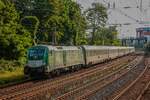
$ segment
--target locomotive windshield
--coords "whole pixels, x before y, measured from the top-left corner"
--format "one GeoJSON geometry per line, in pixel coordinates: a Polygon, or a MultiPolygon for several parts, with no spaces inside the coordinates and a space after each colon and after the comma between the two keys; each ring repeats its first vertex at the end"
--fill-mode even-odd
{"type": "Polygon", "coordinates": [[[43,49],[35,48],[37,49],[33,48],[35,49],[30,49],[28,55],[29,59],[32,60],[40,60],[44,58],[45,49],[43,49]]]}

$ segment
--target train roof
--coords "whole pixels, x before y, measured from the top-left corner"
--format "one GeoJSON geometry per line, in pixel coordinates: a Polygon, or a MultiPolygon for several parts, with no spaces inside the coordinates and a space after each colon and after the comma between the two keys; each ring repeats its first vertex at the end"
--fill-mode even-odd
{"type": "MultiPolygon", "coordinates": [[[[42,47],[46,47],[50,50],[78,50],[82,47],[76,46],[59,46],[45,45],[36,45],[40,47],[41,46],[42,47]]],[[[36,47],[35,45],[34,47],[36,47]]]]}
{"type": "Polygon", "coordinates": [[[83,47],[88,50],[93,49],[122,49],[133,48],[135,47],[129,47],[117,46],[92,46],[84,45],[83,47]]]}
{"type": "Polygon", "coordinates": [[[110,47],[106,46],[93,46],[83,45],[85,46],[81,46],[88,50],[97,49],[106,49],[110,47]]]}
{"type": "Polygon", "coordinates": [[[68,50],[79,50],[81,48],[77,46],[56,46],[55,48],[59,49],[68,50]]]}
{"type": "Polygon", "coordinates": [[[37,45],[30,48],[39,47],[46,47],[50,50],[77,50],[81,49],[81,47],[85,48],[87,50],[93,50],[94,49],[98,50],[101,49],[99,50],[106,49],[125,49],[130,48],[131,49],[135,47],[130,47],[116,46],[91,46],[87,45],[81,46],[59,46],[45,45],[37,45]]]}

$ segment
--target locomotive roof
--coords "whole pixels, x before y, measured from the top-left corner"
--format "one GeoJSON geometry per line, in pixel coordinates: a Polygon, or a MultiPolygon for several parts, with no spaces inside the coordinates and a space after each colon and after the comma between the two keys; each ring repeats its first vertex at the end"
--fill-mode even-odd
{"type": "Polygon", "coordinates": [[[46,47],[50,50],[79,50],[81,48],[78,46],[58,46],[46,45],[36,45],[39,46],[43,47],[41,46],[46,47]]]}

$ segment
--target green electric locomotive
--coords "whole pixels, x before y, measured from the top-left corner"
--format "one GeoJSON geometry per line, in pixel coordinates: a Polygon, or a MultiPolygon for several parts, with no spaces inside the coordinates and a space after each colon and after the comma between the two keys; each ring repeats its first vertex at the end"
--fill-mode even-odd
{"type": "Polygon", "coordinates": [[[64,70],[75,69],[80,67],[84,65],[85,63],[83,57],[83,53],[81,47],[71,46],[55,46],[41,45],[37,45],[39,46],[34,46],[29,49],[28,50],[28,60],[26,65],[24,69],[24,72],[26,76],[35,76],[40,74],[44,74],[43,75],[51,73],[58,74],[62,71],[64,70]]]}

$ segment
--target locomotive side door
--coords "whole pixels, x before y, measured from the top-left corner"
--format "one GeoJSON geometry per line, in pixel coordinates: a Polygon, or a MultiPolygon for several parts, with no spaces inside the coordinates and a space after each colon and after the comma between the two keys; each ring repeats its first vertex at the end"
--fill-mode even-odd
{"type": "Polygon", "coordinates": [[[65,67],[67,64],[67,54],[66,50],[63,50],[63,63],[65,67]]]}
{"type": "Polygon", "coordinates": [[[49,52],[49,58],[48,56],[49,60],[48,63],[49,61],[48,66],[48,72],[52,71],[53,70],[55,66],[54,65],[54,52],[55,51],[51,50],[49,52]]]}

